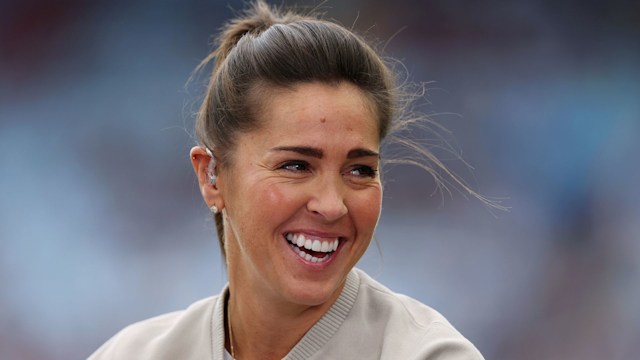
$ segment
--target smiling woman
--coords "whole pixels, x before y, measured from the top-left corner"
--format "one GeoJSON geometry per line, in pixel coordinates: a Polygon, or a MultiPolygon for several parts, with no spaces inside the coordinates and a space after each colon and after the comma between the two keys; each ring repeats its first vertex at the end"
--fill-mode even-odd
{"type": "Polygon", "coordinates": [[[370,244],[381,212],[380,145],[392,124],[397,97],[392,74],[376,52],[352,32],[333,23],[311,16],[278,12],[259,0],[241,17],[230,21],[219,39],[219,47],[203,64],[215,58],[215,66],[196,125],[200,143],[190,153],[204,201],[214,214],[221,247],[227,266],[229,282],[219,295],[197,302],[186,310],[157,317],[126,328],[95,352],[92,359],[281,359],[482,359],[481,354],[436,311],[410,298],[391,291],[354,267],[370,244]]]}
{"type": "MultiPolygon", "coordinates": [[[[314,82],[272,92],[268,105],[258,111],[262,128],[238,136],[232,162],[224,166],[220,163],[216,187],[204,186],[202,190],[205,197],[223,209],[229,279],[234,291],[230,301],[230,308],[259,309],[259,304],[246,303],[271,299],[276,304],[314,306],[313,311],[322,314],[337,298],[348,273],[368,247],[380,213],[382,187],[377,173],[379,140],[374,116],[364,103],[368,101],[357,87],[345,82],[333,85],[314,82]]],[[[195,169],[203,174],[209,158],[196,155],[195,169]]],[[[197,147],[192,154],[203,153],[197,147]]]]}

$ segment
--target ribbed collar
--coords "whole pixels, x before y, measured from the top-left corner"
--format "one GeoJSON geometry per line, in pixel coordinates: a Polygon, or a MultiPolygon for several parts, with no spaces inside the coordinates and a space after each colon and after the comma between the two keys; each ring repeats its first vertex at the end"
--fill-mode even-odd
{"type": "MultiPolygon", "coordinates": [[[[326,344],[333,336],[344,322],[355,302],[358,294],[360,279],[355,269],[352,269],[349,273],[345,282],[345,285],[340,295],[336,301],[324,315],[320,319],[304,336],[283,359],[288,360],[303,360],[309,358],[326,344]]],[[[210,335],[212,348],[213,360],[224,360],[224,315],[226,300],[228,293],[228,284],[227,284],[216,301],[211,323],[210,335]]]]}
{"type": "Polygon", "coordinates": [[[338,330],[345,320],[353,306],[357,297],[360,279],[356,271],[352,269],[349,273],[346,280],[345,285],[340,295],[334,304],[330,308],[294,347],[284,359],[289,360],[301,360],[308,359],[325,345],[338,330]]]}
{"type": "Polygon", "coordinates": [[[225,328],[224,320],[226,299],[228,298],[229,286],[227,283],[217,299],[212,316],[210,335],[212,350],[212,360],[224,360],[225,328]]]}

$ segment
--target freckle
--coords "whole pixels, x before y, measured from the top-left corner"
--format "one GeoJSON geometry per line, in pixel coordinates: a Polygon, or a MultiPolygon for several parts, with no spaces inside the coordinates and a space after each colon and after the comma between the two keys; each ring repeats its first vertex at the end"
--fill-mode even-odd
{"type": "Polygon", "coordinates": [[[326,122],[326,118],[324,117],[323,116],[320,120],[321,123],[325,123],[326,122]]]}

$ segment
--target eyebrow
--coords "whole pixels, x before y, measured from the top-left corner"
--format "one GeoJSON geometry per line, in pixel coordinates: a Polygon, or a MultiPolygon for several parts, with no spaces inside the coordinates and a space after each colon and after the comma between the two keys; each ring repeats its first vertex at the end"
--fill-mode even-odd
{"type": "Polygon", "coordinates": [[[360,148],[359,148],[351,150],[347,155],[347,158],[350,159],[366,157],[379,157],[378,153],[368,149],[360,148]]]}
{"type": "Polygon", "coordinates": [[[319,149],[310,147],[296,146],[281,146],[279,147],[275,147],[270,150],[273,151],[285,151],[294,152],[303,155],[318,158],[323,158],[323,151],[319,149]]]}
{"type": "MultiPolygon", "coordinates": [[[[272,148],[271,151],[285,151],[294,152],[306,156],[314,157],[319,159],[323,157],[323,150],[311,147],[299,146],[281,146],[272,148]]],[[[351,159],[365,157],[379,157],[379,154],[377,152],[367,149],[362,148],[358,148],[349,151],[346,158],[351,159]]]]}

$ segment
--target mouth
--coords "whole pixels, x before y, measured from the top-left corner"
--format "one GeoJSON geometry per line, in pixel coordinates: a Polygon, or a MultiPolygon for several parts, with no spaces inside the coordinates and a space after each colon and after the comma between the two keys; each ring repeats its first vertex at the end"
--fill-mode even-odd
{"type": "Polygon", "coordinates": [[[296,254],[301,258],[309,262],[316,263],[323,263],[330,259],[331,257],[336,251],[340,243],[340,238],[326,239],[315,238],[309,235],[293,233],[286,233],[285,238],[296,254]]]}

